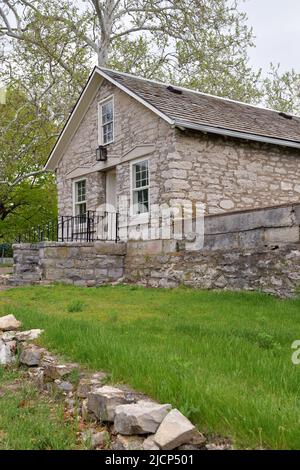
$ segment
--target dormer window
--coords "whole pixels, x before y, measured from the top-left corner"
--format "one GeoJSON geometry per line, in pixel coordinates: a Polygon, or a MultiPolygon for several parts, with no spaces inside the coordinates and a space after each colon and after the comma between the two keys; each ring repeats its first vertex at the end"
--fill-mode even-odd
{"type": "Polygon", "coordinates": [[[109,97],[99,103],[99,145],[106,145],[113,142],[114,138],[114,102],[113,97],[109,97]]]}

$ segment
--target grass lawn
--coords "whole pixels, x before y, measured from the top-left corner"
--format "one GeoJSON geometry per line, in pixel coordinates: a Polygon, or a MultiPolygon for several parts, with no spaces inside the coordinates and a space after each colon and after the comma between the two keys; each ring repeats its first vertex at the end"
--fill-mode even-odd
{"type": "Polygon", "coordinates": [[[123,381],[163,402],[168,402],[177,407],[197,425],[199,430],[232,438],[236,446],[300,449],[300,368],[291,363],[291,344],[296,339],[300,339],[300,300],[281,300],[265,295],[253,293],[210,292],[181,288],[172,290],[139,288],[132,286],[103,287],[90,289],[56,285],[48,287],[39,286],[14,289],[0,293],[0,315],[11,313],[24,322],[24,328],[45,328],[45,333],[40,340],[48,349],[60,353],[93,369],[103,369],[113,373],[113,381],[123,381]]]}
{"type": "Polygon", "coordinates": [[[39,395],[37,389],[31,385],[26,377],[18,370],[6,370],[0,367],[0,450],[60,450],[77,449],[78,445],[76,442],[76,429],[75,424],[68,422],[64,419],[64,414],[63,403],[59,404],[49,397],[39,395]]]}

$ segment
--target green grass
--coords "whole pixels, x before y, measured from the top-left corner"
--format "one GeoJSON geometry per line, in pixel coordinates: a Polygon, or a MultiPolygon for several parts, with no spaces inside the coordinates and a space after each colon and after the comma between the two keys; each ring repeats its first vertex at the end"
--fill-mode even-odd
{"type": "Polygon", "coordinates": [[[48,397],[38,395],[38,391],[25,379],[19,371],[5,370],[0,367],[0,450],[60,450],[77,449],[76,438],[76,429],[74,424],[64,421],[64,412],[62,404],[56,403],[48,397]],[[21,383],[16,389],[14,383],[16,380],[21,383]]]}
{"type": "Polygon", "coordinates": [[[283,301],[263,294],[202,291],[182,288],[172,290],[148,289],[126,286],[105,287],[88,289],[56,285],[57,286],[20,288],[0,293],[0,314],[12,313],[22,320],[25,328],[42,328],[46,330],[41,340],[48,349],[58,352],[93,369],[103,369],[112,373],[112,382],[124,381],[162,402],[169,402],[188,415],[201,431],[231,437],[237,447],[259,447],[300,449],[300,366],[294,366],[291,361],[291,344],[296,339],[300,339],[300,299],[283,301]],[[78,301],[85,307],[82,311],[69,313],[70,302],[78,301]]]}

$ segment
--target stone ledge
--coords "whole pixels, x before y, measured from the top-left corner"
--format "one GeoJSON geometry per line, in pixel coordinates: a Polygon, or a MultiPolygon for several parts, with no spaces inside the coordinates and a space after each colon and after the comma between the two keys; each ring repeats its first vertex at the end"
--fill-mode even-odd
{"type": "Polygon", "coordinates": [[[97,241],[93,243],[95,248],[96,253],[112,255],[118,255],[122,256],[126,254],[126,243],[120,242],[122,243],[109,242],[97,241]]]}

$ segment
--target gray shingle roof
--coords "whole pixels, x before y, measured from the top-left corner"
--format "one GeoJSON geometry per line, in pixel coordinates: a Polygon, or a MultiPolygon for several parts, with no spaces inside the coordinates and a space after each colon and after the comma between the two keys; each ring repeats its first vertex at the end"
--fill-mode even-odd
{"type": "Polygon", "coordinates": [[[292,116],[292,120],[284,117],[277,111],[265,109],[234,101],[216,97],[195,91],[173,87],[183,91],[181,95],[168,90],[168,85],[106,69],[99,69],[111,78],[144,100],[174,121],[176,125],[181,125],[185,127],[197,128],[197,126],[208,126],[217,132],[225,129],[236,133],[247,134],[294,143],[300,145],[300,117],[292,116]]]}

